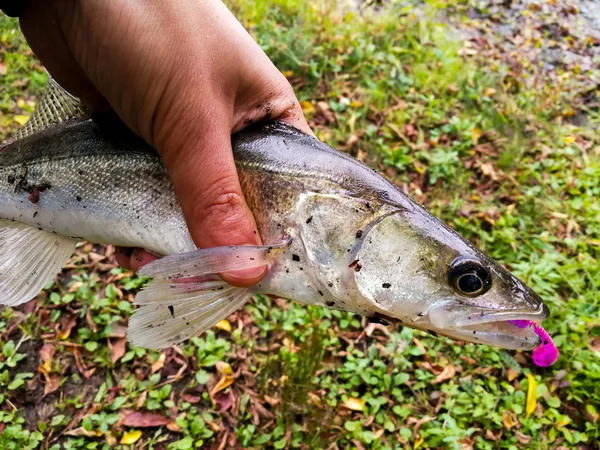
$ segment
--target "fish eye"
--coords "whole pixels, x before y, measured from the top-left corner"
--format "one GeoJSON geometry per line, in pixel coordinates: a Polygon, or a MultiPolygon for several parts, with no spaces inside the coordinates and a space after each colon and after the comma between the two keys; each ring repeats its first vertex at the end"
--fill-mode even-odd
{"type": "Polygon", "coordinates": [[[478,296],[483,294],[489,290],[492,284],[489,270],[482,265],[479,261],[472,259],[463,257],[459,257],[452,262],[448,270],[448,278],[449,282],[455,291],[462,295],[472,297],[478,296]]]}

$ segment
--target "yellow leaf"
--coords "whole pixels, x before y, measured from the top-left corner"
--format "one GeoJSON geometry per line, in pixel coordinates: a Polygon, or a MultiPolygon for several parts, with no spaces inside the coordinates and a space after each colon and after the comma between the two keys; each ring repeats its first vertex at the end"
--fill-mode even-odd
{"type": "Polygon", "coordinates": [[[575,137],[573,136],[565,136],[567,137],[563,137],[563,142],[568,145],[569,144],[573,144],[571,143],[575,142],[575,137]]]}
{"type": "Polygon", "coordinates": [[[312,103],[307,101],[303,101],[302,103],[301,101],[301,107],[304,113],[308,113],[313,112],[315,108],[314,107],[312,103]]]}
{"type": "Polygon", "coordinates": [[[67,329],[63,331],[61,330],[57,333],[59,338],[63,340],[65,340],[70,336],[71,328],[67,328],[67,329]]]}
{"type": "Polygon", "coordinates": [[[528,379],[529,383],[528,388],[526,404],[526,417],[528,417],[535,411],[537,403],[536,393],[536,389],[537,385],[535,378],[530,374],[528,374],[528,379]]]}
{"type": "Polygon", "coordinates": [[[30,116],[22,115],[15,115],[13,118],[13,120],[22,126],[28,121],[29,117],[30,116]]]}
{"type": "Polygon", "coordinates": [[[479,128],[475,127],[471,130],[471,136],[472,142],[474,145],[477,144],[478,141],[482,134],[482,132],[479,128]]]}
{"type": "Polygon", "coordinates": [[[120,442],[122,444],[133,444],[139,440],[142,435],[142,431],[138,430],[134,430],[136,431],[131,431],[124,434],[121,439],[120,442]]]}
{"type": "Polygon", "coordinates": [[[363,106],[363,102],[359,101],[353,101],[350,103],[350,107],[355,108],[357,108],[363,106]]]}
{"type": "Polygon", "coordinates": [[[421,436],[415,441],[414,448],[415,450],[420,447],[423,443],[424,442],[424,438],[421,436]]]}
{"type": "Polygon", "coordinates": [[[362,412],[364,409],[365,404],[365,400],[357,398],[351,397],[349,397],[346,401],[342,403],[342,406],[346,408],[354,411],[358,411],[362,412]]]}
{"type": "Polygon", "coordinates": [[[284,71],[282,74],[287,78],[291,77],[293,75],[293,71],[289,70],[288,71],[284,71]]]}
{"type": "Polygon", "coordinates": [[[504,410],[502,414],[502,420],[503,424],[506,428],[510,430],[515,424],[515,420],[513,419],[512,414],[508,410],[504,410]]]}
{"type": "Polygon", "coordinates": [[[212,396],[213,395],[225,389],[231,385],[232,385],[235,380],[236,379],[232,376],[228,375],[224,375],[217,383],[213,388],[211,392],[212,396]]]}
{"type": "Polygon", "coordinates": [[[217,361],[215,365],[217,370],[221,373],[225,375],[231,375],[233,372],[232,367],[228,363],[221,361],[217,361]]]}
{"type": "Polygon", "coordinates": [[[215,328],[219,329],[223,331],[230,332],[232,331],[232,328],[230,322],[224,319],[215,324],[215,328]]]}

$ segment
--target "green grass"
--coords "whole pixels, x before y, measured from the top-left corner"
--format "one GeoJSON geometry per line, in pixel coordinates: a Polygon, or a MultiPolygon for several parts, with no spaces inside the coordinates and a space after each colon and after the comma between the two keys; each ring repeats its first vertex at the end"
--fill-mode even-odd
{"type": "MultiPolygon", "coordinates": [[[[234,11],[293,84],[318,137],[380,169],[430,209],[530,284],[550,306],[552,315],[545,325],[562,352],[557,365],[543,370],[532,365],[530,355],[437,338],[409,329],[369,329],[364,319],[347,313],[259,298],[231,317],[232,332],[216,329],[188,342],[181,351],[154,352],[127,346],[116,363],[111,358],[123,342],[122,329],[132,309],[130,301],[142,281],[110,263],[110,249],[82,246],[61,278],[30,306],[0,313],[0,448],[96,449],[109,448],[189,449],[206,445],[229,448],[341,448],[483,448],[596,448],[600,435],[600,156],[598,70],[584,71],[568,63],[551,70],[527,62],[525,50],[512,52],[496,42],[486,49],[466,44],[461,30],[471,27],[494,30],[494,13],[480,8],[477,1],[428,2],[420,11],[393,2],[378,13],[340,12],[333,2],[294,0],[235,1],[234,11]],[[162,414],[170,423],[145,429],[123,421],[132,411],[162,414]],[[536,382],[537,409],[529,415],[525,410],[531,374],[536,382]],[[231,386],[211,394],[219,380],[227,380],[227,367],[228,363],[236,377],[231,386]],[[140,429],[144,434],[134,445],[118,444],[125,433],[140,429]],[[56,383],[54,391],[43,397],[44,388],[56,383]],[[478,20],[466,18],[475,9],[478,20]]],[[[46,77],[26,46],[14,20],[0,19],[0,54],[7,68],[0,87],[0,132],[6,137],[18,127],[18,116],[29,114],[46,77]]],[[[583,52],[595,52],[593,44],[568,35],[562,39],[583,52]]],[[[553,22],[552,12],[536,14],[529,26],[553,22]]],[[[542,35],[540,46],[553,45],[542,35]]]]}

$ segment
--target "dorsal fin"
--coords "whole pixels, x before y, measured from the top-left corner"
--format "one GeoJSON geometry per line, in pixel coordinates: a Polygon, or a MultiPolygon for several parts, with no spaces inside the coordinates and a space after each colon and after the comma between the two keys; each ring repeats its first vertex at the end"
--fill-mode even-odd
{"type": "Polygon", "coordinates": [[[89,113],[78,98],[74,97],[63,88],[48,74],[48,83],[38,102],[35,111],[23,127],[16,132],[11,141],[21,139],[43,130],[52,125],[69,120],[78,119],[84,120],[89,118],[89,113]]]}

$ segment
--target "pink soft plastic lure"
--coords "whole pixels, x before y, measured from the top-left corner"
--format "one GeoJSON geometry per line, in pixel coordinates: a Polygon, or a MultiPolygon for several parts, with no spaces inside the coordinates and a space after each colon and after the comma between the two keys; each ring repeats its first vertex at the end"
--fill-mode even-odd
{"type": "Polygon", "coordinates": [[[511,320],[510,322],[520,328],[525,328],[528,326],[533,326],[535,334],[541,338],[542,342],[532,353],[532,358],[535,364],[541,367],[548,367],[555,363],[558,358],[559,354],[558,350],[549,334],[539,325],[533,321],[529,320],[511,320]]]}

